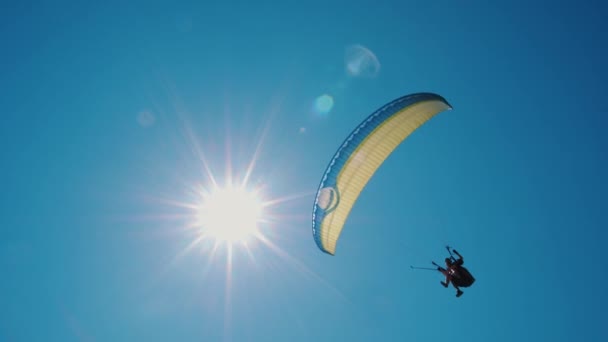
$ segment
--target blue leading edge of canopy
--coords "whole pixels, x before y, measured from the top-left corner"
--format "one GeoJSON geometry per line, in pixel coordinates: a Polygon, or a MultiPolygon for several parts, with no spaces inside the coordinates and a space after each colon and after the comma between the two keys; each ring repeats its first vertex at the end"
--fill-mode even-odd
{"type": "Polygon", "coordinates": [[[449,104],[442,96],[432,93],[417,93],[404,96],[392,101],[374,112],[361,123],[357,127],[345,140],[338,149],[328,166],[318,188],[313,208],[312,221],[312,228],[314,240],[319,248],[326,253],[330,254],[323,246],[321,239],[321,233],[319,227],[327,211],[320,208],[318,205],[319,196],[321,189],[328,187],[335,187],[337,178],[342,168],[359,145],[384,121],[408,106],[421,102],[428,101],[441,101],[449,105],[449,104]]]}

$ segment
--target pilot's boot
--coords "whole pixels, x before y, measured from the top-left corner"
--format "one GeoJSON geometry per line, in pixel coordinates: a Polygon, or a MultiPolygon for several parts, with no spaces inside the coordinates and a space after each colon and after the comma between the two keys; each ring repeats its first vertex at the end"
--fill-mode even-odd
{"type": "Polygon", "coordinates": [[[456,297],[460,297],[463,293],[463,291],[459,290],[457,290],[456,297]]]}

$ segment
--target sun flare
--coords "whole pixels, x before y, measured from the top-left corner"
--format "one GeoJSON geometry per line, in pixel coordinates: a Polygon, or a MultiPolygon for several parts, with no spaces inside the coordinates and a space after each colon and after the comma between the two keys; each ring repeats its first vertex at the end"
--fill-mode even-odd
{"type": "Polygon", "coordinates": [[[256,191],[251,191],[242,187],[229,187],[223,188],[217,188],[207,194],[203,195],[202,201],[198,213],[198,218],[203,234],[214,238],[219,241],[227,242],[231,243],[245,240],[250,237],[256,235],[258,228],[258,224],[262,217],[263,205],[256,191]]]}

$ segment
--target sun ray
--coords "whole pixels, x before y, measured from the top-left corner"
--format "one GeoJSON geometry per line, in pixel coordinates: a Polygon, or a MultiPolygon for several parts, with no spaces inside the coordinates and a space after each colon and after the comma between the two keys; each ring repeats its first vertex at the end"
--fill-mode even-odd
{"type": "Polygon", "coordinates": [[[272,106],[265,120],[265,122],[262,126],[261,133],[253,153],[250,161],[245,172],[243,179],[243,185],[248,183],[264,144],[268,133],[270,130],[272,122],[280,111],[281,107],[281,101],[276,101],[279,102],[272,106]]]}
{"type": "Polygon", "coordinates": [[[197,209],[197,205],[194,203],[178,201],[177,200],[165,199],[158,198],[157,200],[156,198],[156,202],[163,204],[181,208],[193,210],[197,209]]]}
{"type": "Polygon", "coordinates": [[[306,192],[304,192],[296,194],[288,195],[283,197],[277,198],[263,202],[263,206],[275,206],[275,205],[304,198],[314,196],[316,192],[310,191],[306,192]]]}
{"type": "MultiPolygon", "coordinates": [[[[258,264],[256,259],[250,247],[247,243],[246,241],[242,241],[243,247],[250,261],[257,267],[258,267],[258,264]]],[[[257,232],[256,231],[256,235],[261,233],[257,232]]]]}
{"type": "Polygon", "coordinates": [[[127,217],[121,219],[128,221],[134,222],[159,221],[177,221],[190,219],[192,215],[190,214],[166,213],[159,213],[157,214],[148,214],[130,215],[127,217]]]}
{"type": "Polygon", "coordinates": [[[229,122],[230,111],[227,107],[225,110],[225,117],[226,121],[225,128],[225,141],[224,145],[225,153],[225,182],[228,186],[232,186],[233,182],[232,178],[233,170],[232,159],[231,132],[229,122]]]}
{"type": "Polygon", "coordinates": [[[192,129],[187,111],[180,98],[174,84],[167,82],[165,86],[166,91],[170,98],[177,116],[178,116],[182,125],[182,130],[189,144],[190,149],[198,159],[200,164],[204,170],[204,176],[208,178],[212,184],[216,185],[217,182],[210,167],[207,159],[202,149],[197,136],[192,129]]]}
{"type": "Polygon", "coordinates": [[[270,118],[264,126],[260,137],[257,143],[250,161],[245,172],[243,179],[243,184],[245,185],[247,184],[256,164],[267,134],[269,130],[270,126],[270,118]]]}
{"type": "Polygon", "coordinates": [[[205,176],[209,178],[213,186],[217,186],[217,182],[215,178],[211,169],[210,168],[204,153],[200,144],[197,138],[192,131],[191,127],[188,124],[186,127],[187,133],[190,139],[191,147],[194,151],[199,160],[201,165],[205,172],[205,176]]]}
{"type": "Polygon", "coordinates": [[[348,298],[341,292],[318,274],[308,268],[307,266],[297,259],[291,256],[289,253],[282,249],[264,236],[261,234],[257,236],[261,241],[281,258],[293,264],[296,269],[301,273],[309,276],[318,281],[330,290],[345,302],[351,305],[353,305],[352,301],[348,298]]]}
{"type": "Polygon", "coordinates": [[[178,254],[174,256],[172,263],[173,263],[180,259],[185,255],[190,252],[193,248],[199,245],[208,237],[203,234],[202,234],[198,236],[193,240],[184,248],[180,250],[178,254]]]}
{"type": "Polygon", "coordinates": [[[231,313],[232,309],[231,305],[232,295],[231,290],[232,292],[232,246],[230,243],[227,247],[226,272],[225,293],[224,323],[224,334],[230,339],[228,334],[230,333],[231,317],[231,313]]]}

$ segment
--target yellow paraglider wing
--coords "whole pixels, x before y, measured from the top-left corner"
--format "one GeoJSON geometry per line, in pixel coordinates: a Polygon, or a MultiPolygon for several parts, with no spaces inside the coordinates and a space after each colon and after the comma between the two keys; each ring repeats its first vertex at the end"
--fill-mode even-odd
{"type": "Polygon", "coordinates": [[[337,151],[325,172],[318,190],[313,209],[313,236],[319,248],[326,253],[335,254],[336,245],[349,214],[359,195],[369,180],[380,166],[399,144],[405,140],[411,133],[435,115],[451,108],[448,102],[440,96],[432,93],[420,93],[405,96],[391,102],[372,114],[353,131],[337,151]]]}

